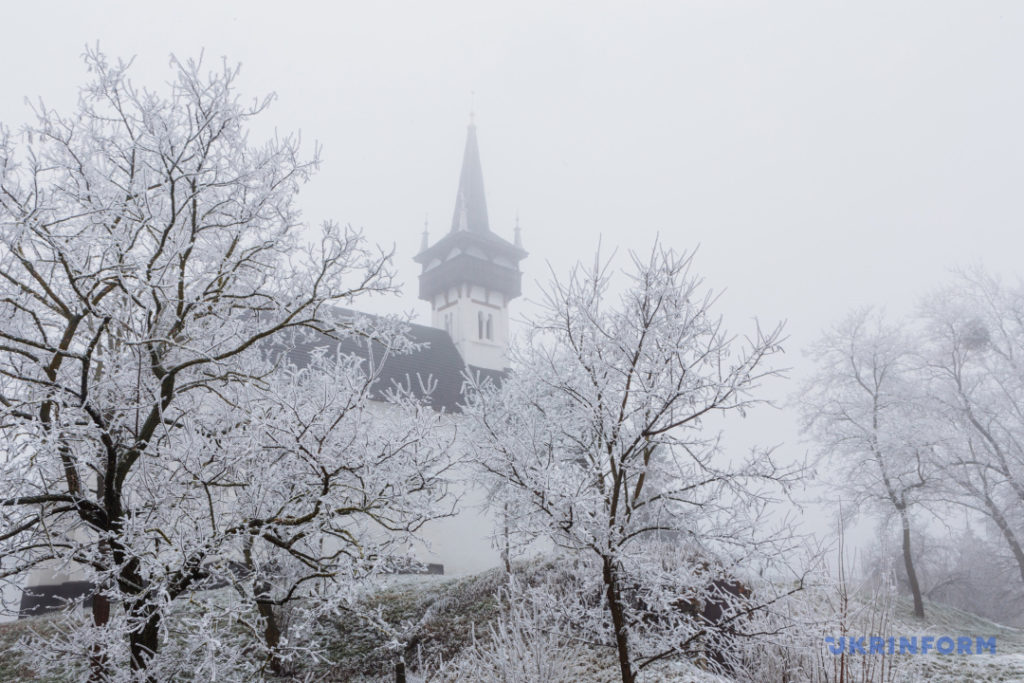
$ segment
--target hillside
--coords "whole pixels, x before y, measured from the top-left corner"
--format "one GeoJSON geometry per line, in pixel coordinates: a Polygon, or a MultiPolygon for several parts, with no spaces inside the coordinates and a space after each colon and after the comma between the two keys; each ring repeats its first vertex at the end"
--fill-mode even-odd
{"type": "MultiPolygon", "coordinates": [[[[484,650],[501,610],[496,595],[506,579],[498,570],[460,579],[429,577],[399,579],[367,601],[366,608],[376,610],[380,620],[394,630],[389,635],[357,618],[341,619],[323,626],[331,636],[330,661],[292,679],[328,682],[381,683],[394,680],[392,670],[398,655],[394,634],[407,644],[402,653],[409,667],[408,683],[442,683],[471,680],[458,665],[476,647],[484,650]],[[424,678],[424,669],[432,673],[424,678]]],[[[970,655],[903,655],[879,659],[877,655],[847,655],[844,667],[851,680],[952,682],[957,681],[993,682],[1024,681],[1024,630],[1002,626],[962,611],[936,603],[926,604],[927,618],[923,624],[912,616],[910,603],[897,601],[886,635],[996,637],[996,654],[970,655]],[[865,669],[873,672],[865,679],[865,669]]],[[[56,621],[51,617],[40,617],[0,625],[0,681],[34,681],[31,671],[19,661],[19,641],[32,631],[53,628],[56,621]]],[[[564,681],[615,683],[618,670],[612,651],[578,646],[559,666],[564,681]]],[[[684,660],[663,662],[642,672],[642,683],[731,683],[742,680],[760,680],[755,674],[745,679],[713,676],[690,662],[684,660]]],[[[822,680],[835,681],[840,657],[827,654],[823,656],[822,680]]],[[[873,635],[850,627],[850,635],[873,635]]]]}

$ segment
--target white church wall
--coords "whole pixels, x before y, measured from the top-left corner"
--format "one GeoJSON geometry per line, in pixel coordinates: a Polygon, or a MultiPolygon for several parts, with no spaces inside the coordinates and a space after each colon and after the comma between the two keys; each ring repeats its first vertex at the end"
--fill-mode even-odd
{"type": "Polygon", "coordinates": [[[503,371],[507,366],[508,326],[508,311],[506,305],[506,298],[497,292],[478,285],[467,285],[448,292],[450,297],[447,301],[440,295],[433,297],[432,326],[447,331],[464,361],[468,365],[503,371]],[[458,296],[460,288],[463,296],[458,296]]]}
{"type": "Polygon", "coordinates": [[[445,575],[460,576],[477,573],[500,565],[500,555],[493,541],[495,527],[493,514],[486,509],[486,490],[472,482],[470,468],[464,466],[454,473],[458,480],[452,484],[452,492],[458,497],[455,515],[427,523],[421,531],[422,542],[416,549],[417,558],[426,563],[438,563],[443,565],[445,575]]]}
{"type": "MultiPolygon", "coordinates": [[[[500,565],[501,557],[493,541],[496,525],[496,514],[487,509],[487,491],[478,481],[476,470],[470,463],[463,462],[454,464],[443,476],[449,482],[448,491],[450,497],[442,502],[437,511],[447,515],[423,524],[416,534],[419,539],[413,546],[413,557],[426,564],[442,564],[446,575],[460,576],[477,573],[500,565]]],[[[458,413],[438,413],[438,426],[452,441],[451,453],[455,454],[463,450],[457,440],[462,432],[460,425],[463,418],[458,413]]],[[[373,403],[373,412],[382,416],[399,408],[386,403],[373,403]]]]}

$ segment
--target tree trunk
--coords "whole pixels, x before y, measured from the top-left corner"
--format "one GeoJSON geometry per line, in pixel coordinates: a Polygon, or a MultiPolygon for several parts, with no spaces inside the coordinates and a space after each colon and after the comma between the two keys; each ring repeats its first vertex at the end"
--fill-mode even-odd
{"type": "Polygon", "coordinates": [[[626,622],[625,607],[622,601],[618,571],[611,558],[603,558],[603,577],[606,588],[609,609],[612,619],[621,674],[623,683],[635,683],[635,675],[632,668],[626,622]]]}
{"type": "Polygon", "coordinates": [[[1024,551],[1013,530],[1006,518],[990,496],[985,495],[984,502],[989,511],[989,515],[994,521],[1007,542],[1015,558],[1021,575],[1022,581],[1024,581],[1024,551]]]}
{"type": "MultiPolygon", "coordinates": [[[[260,600],[257,594],[257,608],[259,613],[264,620],[265,625],[264,630],[265,643],[270,654],[269,665],[272,672],[279,676],[284,675],[284,664],[280,656],[279,648],[281,633],[272,604],[260,600]]],[[[264,588],[269,596],[269,585],[264,588]]]]}
{"type": "Polygon", "coordinates": [[[511,576],[511,557],[510,534],[508,519],[508,503],[503,505],[503,547],[501,553],[501,557],[507,574],[511,576]]]}
{"type": "MultiPolygon", "coordinates": [[[[159,636],[160,614],[158,607],[144,606],[139,610],[141,613],[133,616],[145,618],[142,628],[129,634],[131,665],[133,672],[144,671],[159,648],[159,636]]],[[[146,683],[158,683],[157,679],[150,675],[145,678],[146,683]]]]}
{"type": "Polygon", "coordinates": [[[905,508],[901,508],[900,513],[902,525],[902,543],[904,562],[909,584],[912,592],[914,603],[914,614],[916,618],[924,619],[924,609],[920,586],[912,559],[910,526],[908,517],[905,508]]]}
{"type": "MultiPolygon", "coordinates": [[[[89,683],[101,683],[107,680],[108,660],[101,643],[94,643],[89,660],[90,674],[89,683]]],[[[109,598],[97,592],[93,597],[92,608],[93,625],[101,629],[109,622],[110,608],[109,598]]]]}
{"type": "MultiPolygon", "coordinates": [[[[280,676],[286,674],[284,663],[281,658],[279,648],[281,636],[281,632],[271,599],[271,583],[254,576],[255,580],[253,592],[258,612],[264,620],[264,640],[269,656],[269,666],[273,674],[280,676]]],[[[257,571],[252,556],[253,537],[247,536],[244,541],[243,548],[243,554],[246,565],[250,572],[257,571]]]]}
{"type": "MultiPolygon", "coordinates": [[[[93,645],[89,660],[90,675],[88,683],[101,683],[107,680],[108,658],[101,643],[97,642],[93,645]]],[[[109,621],[110,613],[110,602],[107,596],[102,593],[104,586],[95,585],[91,609],[94,626],[99,629],[105,627],[109,621]]],[[[101,540],[98,545],[101,557],[111,562],[109,543],[101,540]]],[[[103,496],[105,477],[101,472],[97,478],[96,493],[98,500],[103,496]]]]}

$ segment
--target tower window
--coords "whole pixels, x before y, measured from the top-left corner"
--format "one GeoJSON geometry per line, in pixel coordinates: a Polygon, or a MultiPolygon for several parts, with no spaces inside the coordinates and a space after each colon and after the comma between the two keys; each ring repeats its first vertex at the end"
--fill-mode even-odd
{"type": "Polygon", "coordinates": [[[484,327],[485,329],[484,315],[482,312],[478,312],[478,338],[483,340],[484,336],[484,327]]]}
{"type": "Polygon", "coordinates": [[[489,340],[493,340],[493,316],[490,314],[488,314],[486,324],[486,338],[489,340]]]}

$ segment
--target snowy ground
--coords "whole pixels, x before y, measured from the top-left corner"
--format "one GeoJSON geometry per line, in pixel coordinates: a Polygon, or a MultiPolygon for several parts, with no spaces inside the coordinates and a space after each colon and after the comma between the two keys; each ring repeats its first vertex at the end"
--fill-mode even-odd
{"type": "Polygon", "coordinates": [[[926,625],[922,627],[910,614],[909,604],[901,603],[897,619],[898,626],[908,634],[915,633],[919,635],[948,636],[966,635],[971,636],[996,637],[996,654],[966,655],[946,655],[932,654],[909,657],[911,665],[905,670],[906,677],[898,680],[947,682],[960,681],[995,682],[1024,682],[1024,630],[999,625],[974,615],[939,604],[928,603],[926,607],[926,625]]]}

